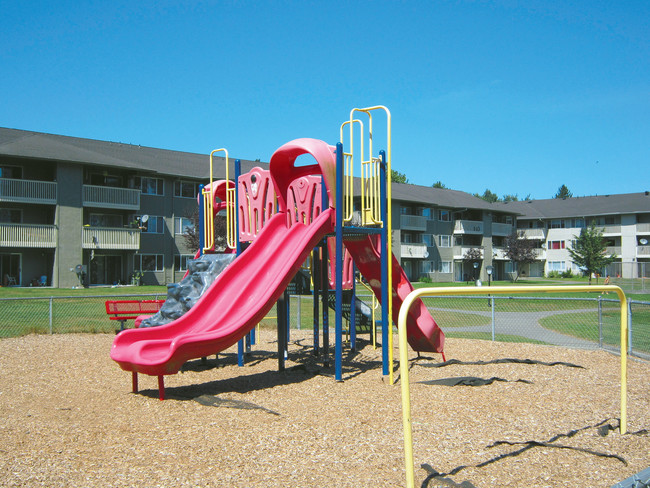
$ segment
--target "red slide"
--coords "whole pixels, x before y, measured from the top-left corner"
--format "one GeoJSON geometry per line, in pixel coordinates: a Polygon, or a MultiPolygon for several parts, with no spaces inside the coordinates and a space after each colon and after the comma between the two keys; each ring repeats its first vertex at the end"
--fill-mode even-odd
{"type": "MultiPolygon", "coordinates": [[[[430,314],[422,300],[417,300],[409,311],[407,323],[407,335],[409,343],[414,351],[443,353],[444,347],[444,334],[430,314]]],[[[344,237],[344,243],[360,272],[368,281],[378,299],[381,300],[381,278],[380,253],[377,246],[378,236],[359,236],[357,237],[344,237]]],[[[393,255],[392,272],[393,320],[397,325],[400,307],[409,293],[413,291],[413,287],[398,262],[393,255]]]]}
{"type": "Polygon", "coordinates": [[[332,232],[333,209],[326,209],[309,225],[295,223],[288,228],[286,213],[279,213],[272,217],[249,248],[226,268],[197,303],[183,316],[169,324],[153,328],[125,330],[115,338],[110,355],[124,370],[154,375],[176,374],[183,364],[190,359],[211,355],[230,347],[243,337],[268,313],[314,247],[327,233],[332,232]]]}

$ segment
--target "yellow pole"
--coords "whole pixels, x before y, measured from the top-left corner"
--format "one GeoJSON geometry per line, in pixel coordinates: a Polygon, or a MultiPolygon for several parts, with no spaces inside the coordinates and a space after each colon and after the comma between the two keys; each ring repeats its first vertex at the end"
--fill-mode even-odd
{"type": "MultiPolygon", "coordinates": [[[[412,291],[404,300],[399,312],[398,325],[398,333],[400,360],[400,373],[402,404],[406,479],[407,488],[414,488],[414,467],[410,394],[410,386],[408,362],[408,352],[406,326],[409,309],[416,300],[423,296],[456,296],[485,294],[487,290],[477,287],[442,287],[438,288],[424,288],[412,291]]],[[[621,349],[620,353],[621,359],[621,403],[620,433],[624,435],[627,431],[627,339],[628,331],[627,308],[627,299],[623,291],[620,287],[612,285],[571,285],[567,286],[523,286],[519,287],[503,286],[490,287],[489,294],[559,293],[594,292],[615,292],[619,298],[621,305],[621,327],[620,331],[621,349]]]]}

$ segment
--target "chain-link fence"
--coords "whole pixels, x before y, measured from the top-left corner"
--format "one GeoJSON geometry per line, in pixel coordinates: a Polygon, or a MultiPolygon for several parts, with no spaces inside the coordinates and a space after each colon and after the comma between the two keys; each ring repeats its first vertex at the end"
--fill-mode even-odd
{"type": "MultiPolygon", "coordinates": [[[[620,303],[616,295],[604,295],[594,298],[487,296],[483,297],[429,297],[423,298],[432,315],[449,338],[459,337],[507,342],[524,342],[555,345],[572,348],[603,348],[620,349],[620,303]]],[[[105,311],[105,300],[140,300],[165,299],[161,294],[73,297],[21,298],[0,299],[0,337],[11,337],[34,333],[112,333],[119,328],[119,322],[110,320],[105,311]]],[[[650,359],[650,302],[628,300],[629,353],[650,359]]],[[[290,296],[290,326],[294,329],[312,329],[314,323],[313,296],[290,296]]],[[[372,339],[371,296],[357,297],[368,304],[366,320],[357,319],[359,338],[372,339]]],[[[262,327],[275,327],[276,311],[274,307],[262,322],[262,327]]],[[[330,338],[334,333],[334,312],[330,311],[330,338]]],[[[344,320],[344,334],[349,335],[349,320],[344,320]]],[[[378,306],[375,311],[375,321],[381,320],[381,311],[378,306]]],[[[381,325],[377,325],[377,339],[381,342],[381,325]]]]}

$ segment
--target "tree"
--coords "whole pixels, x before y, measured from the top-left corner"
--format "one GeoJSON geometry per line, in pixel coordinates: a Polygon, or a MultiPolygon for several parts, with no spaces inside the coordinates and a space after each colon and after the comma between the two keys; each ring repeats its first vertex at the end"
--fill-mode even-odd
{"type": "Polygon", "coordinates": [[[434,188],[446,189],[447,187],[439,180],[432,185],[433,189],[434,188]]]}
{"type": "Polygon", "coordinates": [[[518,201],[518,196],[517,194],[511,195],[513,194],[505,194],[502,199],[503,202],[514,202],[518,201]]]}
{"type": "Polygon", "coordinates": [[[499,201],[498,195],[492,192],[488,189],[486,189],[482,196],[477,193],[473,195],[484,200],[488,202],[493,203],[499,201]]]}
{"type": "Polygon", "coordinates": [[[573,196],[571,191],[569,190],[567,186],[563,184],[558,190],[554,197],[556,199],[563,199],[570,198],[573,196]]]}
{"type": "Polygon", "coordinates": [[[603,233],[601,229],[597,228],[593,220],[590,226],[582,229],[579,236],[574,236],[575,241],[572,247],[568,249],[569,253],[574,264],[589,274],[589,284],[591,284],[592,274],[600,270],[613,262],[617,257],[613,254],[607,257],[606,252],[607,244],[603,237],[603,233]]]}
{"type": "MultiPolygon", "coordinates": [[[[481,249],[477,248],[469,248],[463,256],[463,260],[468,263],[473,263],[471,264],[477,263],[482,260],[482,253],[481,249]]],[[[478,277],[473,274],[472,279],[476,279],[478,277]]],[[[473,272],[476,273],[476,271],[473,272]]]]}
{"type": "Polygon", "coordinates": [[[409,183],[409,181],[405,174],[392,169],[391,170],[391,181],[397,183],[401,183],[405,184],[409,183]]]}
{"type": "MultiPolygon", "coordinates": [[[[196,206],[187,218],[191,220],[193,225],[185,228],[183,234],[184,240],[188,248],[194,251],[198,250],[200,245],[199,222],[199,210],[196,206]]],[[[226,230],[226,218],[221,215],[215,215],[214,220],[215,248],[223,250],[225,248],[226,230]]]]}
{"type": "Polygon", "coordinates": [[[518,232],[515,230],[505,238],[504,242],[505,254],[506,258],[512,262],[515,272],[513,275],[513,281],[517,281],[519,264],[527,263],[531,263],[535,261],[537,257],[537,252],[535,246],[535,241],[525,238],[525,233],[523,230],[518,232]]]}

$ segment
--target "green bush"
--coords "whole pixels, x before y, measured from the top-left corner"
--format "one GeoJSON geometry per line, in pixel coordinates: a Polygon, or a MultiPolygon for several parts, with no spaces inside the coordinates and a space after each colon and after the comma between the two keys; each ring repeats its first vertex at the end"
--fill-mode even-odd
{"type": "Polygon", "coordinates": [[[432,283],[432,279],[428,276],[424,275],[419,278],[419,280],[420,282],[425,283],[432,283]]]}

